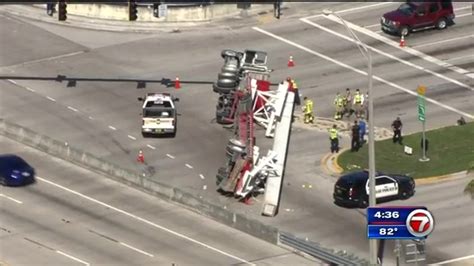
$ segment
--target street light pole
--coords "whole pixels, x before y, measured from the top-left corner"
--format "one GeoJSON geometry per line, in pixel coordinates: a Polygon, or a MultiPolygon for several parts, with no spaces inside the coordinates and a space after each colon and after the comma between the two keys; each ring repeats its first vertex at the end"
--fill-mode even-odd
{"type": "MultiPolygon", "coordinates": [[[[342,23],[346,29],[353,38],[357,43],[359,49],[363,56],[367,58],[368,62],[368,70],[367,74],[368,78],[368,126],[369,131],[368,142],[368,148],[369,180],[369,206],[376,206],[375,187],[375,145],[374,130],[373,91],[373,84],[372,61],[372,57],[371,53],[366,44],[362,43],[360,40],[345,22],[345,20],[336,13],[328,9],[323,10],[323,14],[327,16],[332,14],[338,18],[342,23]]],[[[378,265],[377,250],[377,239],[369,239],[370,265],[378,265]]]]}

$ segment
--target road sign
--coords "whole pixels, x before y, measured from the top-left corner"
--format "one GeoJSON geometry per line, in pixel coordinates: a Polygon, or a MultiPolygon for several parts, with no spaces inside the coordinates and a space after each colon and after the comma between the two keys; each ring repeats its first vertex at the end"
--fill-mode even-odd
{"type": "Polygon", "coordinates": [[[425,100],[424,96],[426,91],[426,87],[422,85],[421,85],[417,87],[418,97],[418,117],[420,121],[425,121],[425,100]]]}
{"type": "Polygon", "coordinates": [[[433,217],[429,211],[425,209],[415,209],[407,216],[406,221],[406,226],[410,234],[414,235],[413,236],[422,238],[426,237],[433,231],[434,227],[434,221],[433,217]]]}
{"type": "Polygon", "coordinates": [[[158,8],[158,16],[161,17],[166,17],[167,15],[167,4],[160,4],[158,8]]]}

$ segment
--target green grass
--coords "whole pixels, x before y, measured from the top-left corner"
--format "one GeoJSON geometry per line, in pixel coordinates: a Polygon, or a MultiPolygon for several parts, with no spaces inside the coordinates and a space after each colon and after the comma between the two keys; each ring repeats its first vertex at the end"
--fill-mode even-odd
{"type": "MultiPolygon", "coordinates": [[[[470,169],[474,161],[474,123],[469,123],[463,126],[452,126],[426,132],[426,136],[429,141],[427,156],[431,160],[428,162],[420,162],[419,160],[422,156],[421,141],[422,134],[420,133],[404,136],[403,144],[413,148],[413,155],[406,155],[404,152],[404,145],[394,144],[391,139],[375,142],[376,169],[383,172],[392,173],[407,174],[415,178],[427,177],[448,174],[470,169]]],[[[363,144],[365,145],[357,152],[346,151],[339,156],[338,162],[345,172],[368,168],[368,160],[367,144],[363,144]]]]}

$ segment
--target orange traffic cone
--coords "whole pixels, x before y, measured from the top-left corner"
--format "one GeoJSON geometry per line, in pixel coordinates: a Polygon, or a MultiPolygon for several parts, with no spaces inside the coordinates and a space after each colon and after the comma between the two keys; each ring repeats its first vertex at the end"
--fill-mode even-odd
{"type": "Polygon", "coordinates": [[[175,87],[174,85],[175,89],[180,89],[181,88],[180,84],[179,77],[176,77],[175,82],[175,87]]]}
{"type": "Polygon", "coordinates": [[[294,67],[295,65],[293,59],[293,58],[291,55],[289,58],[288,65],[287,63],[288,67],[294,67]]]}
{"type": "Polygon", "coordinates": [[[140,150],[137,157],[137,162],[142,163],[144,163],[145,162],[144,155],[142,151],[143,150],[140,150]]]}
{"type": "Polygon", "coordinates": [[[404,38],[404,35],[401,35],[400,46],[401,47],[405,47],[406,45],[404,38]]]}

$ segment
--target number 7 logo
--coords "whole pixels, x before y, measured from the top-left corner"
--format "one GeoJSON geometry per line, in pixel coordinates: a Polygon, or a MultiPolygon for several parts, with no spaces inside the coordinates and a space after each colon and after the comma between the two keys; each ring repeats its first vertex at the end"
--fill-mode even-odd
{"type": "Polygon", "coordinates": [[[421,238],[426,237],[433,231],[434,227],[434,221],[433,217],[429,211],[422,209],[414,209],[407,217],[406,222],[406,226],[408,230],[413,236],[421,238]]]}

